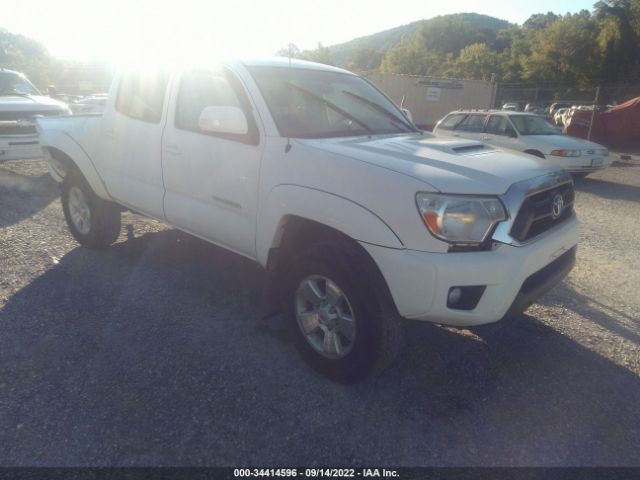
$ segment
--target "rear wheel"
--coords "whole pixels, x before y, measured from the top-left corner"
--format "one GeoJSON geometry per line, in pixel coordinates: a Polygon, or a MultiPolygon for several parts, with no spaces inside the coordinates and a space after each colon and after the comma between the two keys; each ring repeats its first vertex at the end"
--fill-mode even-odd
{"type": "Polygon", "coordinates": [[[103,200],[97,196],[79,172],[75,171],[68,175],[63,182],[61,196],[63,209],[66,221],[71,232],[75,239],[81,244],[93,249],[105,248],[114,242],[120,233],[121,225],[121,213],[119,208],[116,204],[103,200]]]}
{"type": "Polygon", "coordinates": [[[336,245],[329,242],[310,246],[301,254],[295,257],[284,273],[283,284],[283,297],[285,312],[300,353],[304,360],[317,371],[333,380],[343,383],[352,383],[362,380],[375,370],[380,371],[392,361],[401,345],[402,329],[399,318],[383,313],[388,309],[380,308],[378,295],[358,259],[336,245]]]}

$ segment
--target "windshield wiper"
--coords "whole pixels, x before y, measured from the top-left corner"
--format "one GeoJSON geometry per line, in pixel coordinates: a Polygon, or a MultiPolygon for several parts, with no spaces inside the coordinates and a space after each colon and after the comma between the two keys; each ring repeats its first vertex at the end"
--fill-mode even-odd
{"type": "Polygon", "coordinates": [[[363,122],[357,118],[347,112],[333,103],[316,94],[305,89],[290,82],[284,82],[284,84],[297,90],[308,96],[310,98],[314,99],[322,104],[346,118],[356,123],[369,133],[373,133],[373,129],[363,122]]]}
{"type": "Polygon", "coordinates": [[[416,129],[403,120],[399,118],[391,112],[374,102],[366,98],[352,92],[343,89],[342,93],[346,94],[355,99],[368,106],[378,112],[384,115],[393,121],[397,124],[407,127],[412,131],[417,131],[416,129]]]}

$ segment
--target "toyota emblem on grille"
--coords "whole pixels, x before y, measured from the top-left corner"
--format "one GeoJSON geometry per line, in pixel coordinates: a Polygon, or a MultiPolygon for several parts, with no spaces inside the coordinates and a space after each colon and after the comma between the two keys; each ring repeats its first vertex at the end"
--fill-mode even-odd
{"type": "Polygon", "coordinates": [[[561,194],[557,193],[553,198],[552,203],[552,217],[553,219],[557,219],[562,213],[564,208],[564,200],[561,194]]]}

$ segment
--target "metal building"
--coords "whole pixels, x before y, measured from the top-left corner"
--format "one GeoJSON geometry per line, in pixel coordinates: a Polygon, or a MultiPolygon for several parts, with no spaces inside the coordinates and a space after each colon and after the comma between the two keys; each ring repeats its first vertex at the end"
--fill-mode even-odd
{"type": "Polygon", "coordinates": [[[365,75],[398,105],[402,104],[411,111],[415,123],[422,128],[431,130],[438,120],[451,111],[458,109],[486,109],[493,108],[496,94],[497,83],[493,82],[480,80],[462,80],[412,75],[389,74],[373,72],[365,75]]]}

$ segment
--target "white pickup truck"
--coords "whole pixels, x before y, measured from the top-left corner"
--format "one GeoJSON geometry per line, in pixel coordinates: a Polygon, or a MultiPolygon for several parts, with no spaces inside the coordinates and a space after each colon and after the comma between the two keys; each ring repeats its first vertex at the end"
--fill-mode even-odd
{"type": "Polygon", "coordinates": [[[400,109],[366,79],[343,70],[306,62],[277,59],[256,61],[235,61],[212,67],[187,68],[170,72],[125,72],[115,77],[104,114],[39,120],[39,130],[52,176],[61,184],[63,209],[71,232],[80,243],[93,248],[106,247],[119,237],[121,211],[128,208],[255,260],[268,271],[263,313],[266,317],[282,310],[289,322],[304,358],[316,369],[335,380],[347,382],[363,378],[399,345],[402,318],[459,326],[474,326],[497,321],[521,311],[568,273],[574,262],[579,227],[573,210],[574,192],[570,175],[528,155],[502,152],[476,141],[437,138],[417,130],[400,109]]]}

